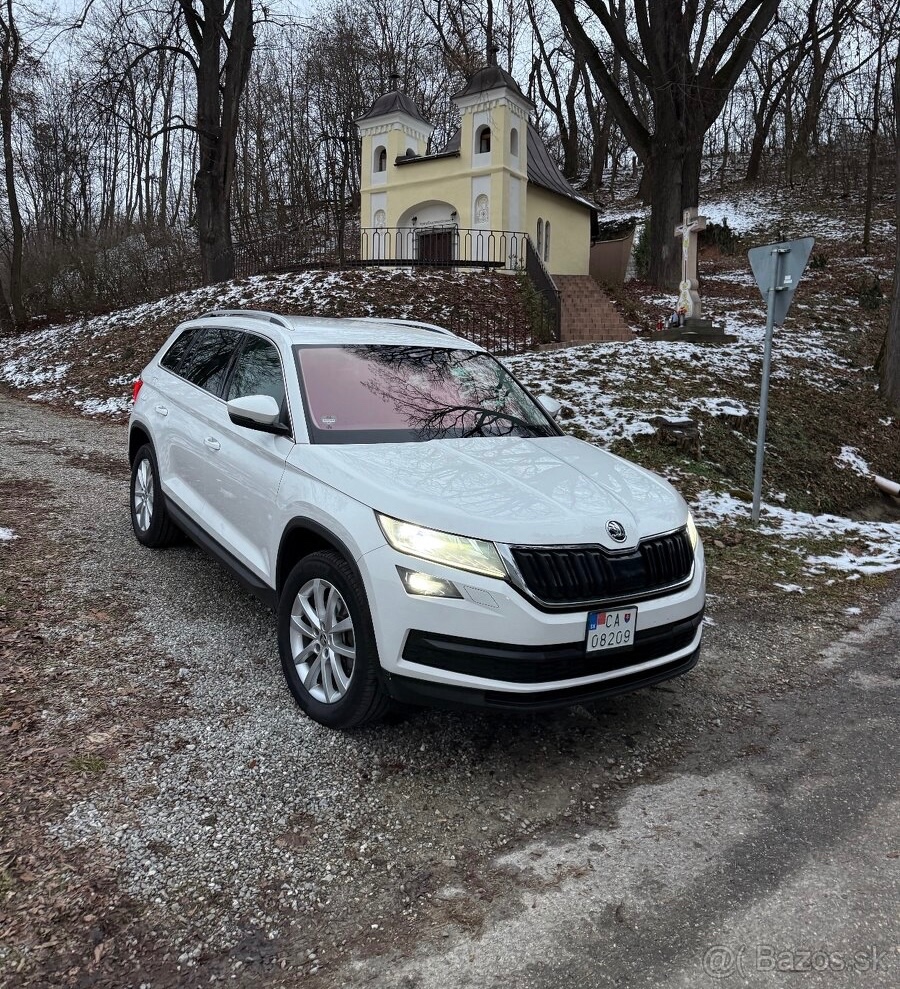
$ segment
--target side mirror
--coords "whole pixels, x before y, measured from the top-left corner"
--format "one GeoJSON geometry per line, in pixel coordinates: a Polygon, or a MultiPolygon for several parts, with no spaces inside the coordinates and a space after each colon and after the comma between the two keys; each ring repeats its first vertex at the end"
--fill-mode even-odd
{"type": "Polygon", "coordinates": [[[279,423],[281,410],[278,402],[272,397],[268,395],[251,395],[231,400],[227,404],[228,416],[234,424],[243,427],[276,433],[284,433],[286,428],[279,423]]]}
{"type": "Polygon", "coordinates": [[[562,407],[561,403],[548,394],[542,394],[537,396],[537,401],[542,407],[552,418],[556,419],[561,411],[562,407]]]}

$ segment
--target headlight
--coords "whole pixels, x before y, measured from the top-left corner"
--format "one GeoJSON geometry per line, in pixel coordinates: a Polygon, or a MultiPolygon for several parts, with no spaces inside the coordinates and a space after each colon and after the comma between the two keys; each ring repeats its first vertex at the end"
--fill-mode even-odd
{"type": "Polygon", "coordinates": [[[454,568],[503,579],[508,576],[495,546],[492,542],[442,532],[414,524],[401,521],[376,513],[377,518],[387,540],[392,547],[400,552],[454,568]]]}
{"type": "Polygon", "coordinates": [[[692,549],[696,550],[699,539],[698,531],[692,516],[690,512],[688,512],[686,527],[692,549]]]}

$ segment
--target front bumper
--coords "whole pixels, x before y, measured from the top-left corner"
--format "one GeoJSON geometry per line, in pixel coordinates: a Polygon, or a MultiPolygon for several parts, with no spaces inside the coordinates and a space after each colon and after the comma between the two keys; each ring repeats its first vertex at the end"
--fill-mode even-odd
{"type": "Polygon", "coordinates": [[[508,582],[458,571],[401,554],[386,545],[365,554],[359,561],[370,604],[380,660],[388,689],[395,697],[418,703],[524,708],[554,707],[635,689],[687,672],[697,662],[702,634],[702,614],[705,602],[705,566],[702,545],[697,548],[693,578],[688,585],[670,594],[627,604],[638,608],[635,648],[628,653],[585,653],[588,608],[565,612],[542,612],[508,582]],[[451,580],[463,595],[462,600],[408,595],[397,574],[397,565],[451,580]]]}
{"type": "Polygon", "coordinates": [[[402,703],[451,709],[474,708],[513,711],[546,711],[578,704],[587,704],[654,685],[687,673],[697,664],[701,650],[699,646],[685,658],[674,660],[647,670],[629,673],[608,681],[561,689],[520,693],[455,686],[409,677],[387,675],[387,686],[392,697],[402,703]]]}

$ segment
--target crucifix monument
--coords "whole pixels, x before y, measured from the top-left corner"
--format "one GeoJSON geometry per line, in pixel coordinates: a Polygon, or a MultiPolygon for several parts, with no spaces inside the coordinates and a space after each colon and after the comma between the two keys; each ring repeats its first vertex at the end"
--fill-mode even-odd
{"type": "Polygon", "coordinates": [[[684,211],[682,224],[675,228],[675,236],[682,239],[682,270],[677,307],[679,311],[684,311],[685,319],[698,320],[702,319],[702,308],[698,290],[699,286],[697,275],[697,234],[706,227],[707,218],[699,215],[696,206],[684,211]]]}
{"type": "Polygon", "coordinates": [[[699,215],[696,207],[687,209],[683,213],[683,222],[673,231],[682,244],[682,262],[677,311],[683,318],[683,325],[677,326],[672,325],[657,332],[653,338],[660,341],[680,341],[689,340],[712,344],[733,342],[738,338],[724,333],[724,328],[703,317],[697,276],[698,254],[698,233],[707,226],[707,218],[699,215]]]}

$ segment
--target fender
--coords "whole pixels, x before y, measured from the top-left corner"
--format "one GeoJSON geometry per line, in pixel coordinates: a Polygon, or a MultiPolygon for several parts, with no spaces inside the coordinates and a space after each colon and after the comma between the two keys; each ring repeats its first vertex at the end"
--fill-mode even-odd
{"type": "Polygon", "coordinates": [[[293,533],[304,531],[312,534],[314,543],[329,546],[341,555],[354,572],[363,587],[366,585],[355,557],[343,540],[322,524],[310,518],[299,516],[292,519],[285,527],[279,545],[276,567],[276,584],[275,591],[277,598],[280,598],[281,592],[289,571],[284,564],[285,549],[293,533]]]}

